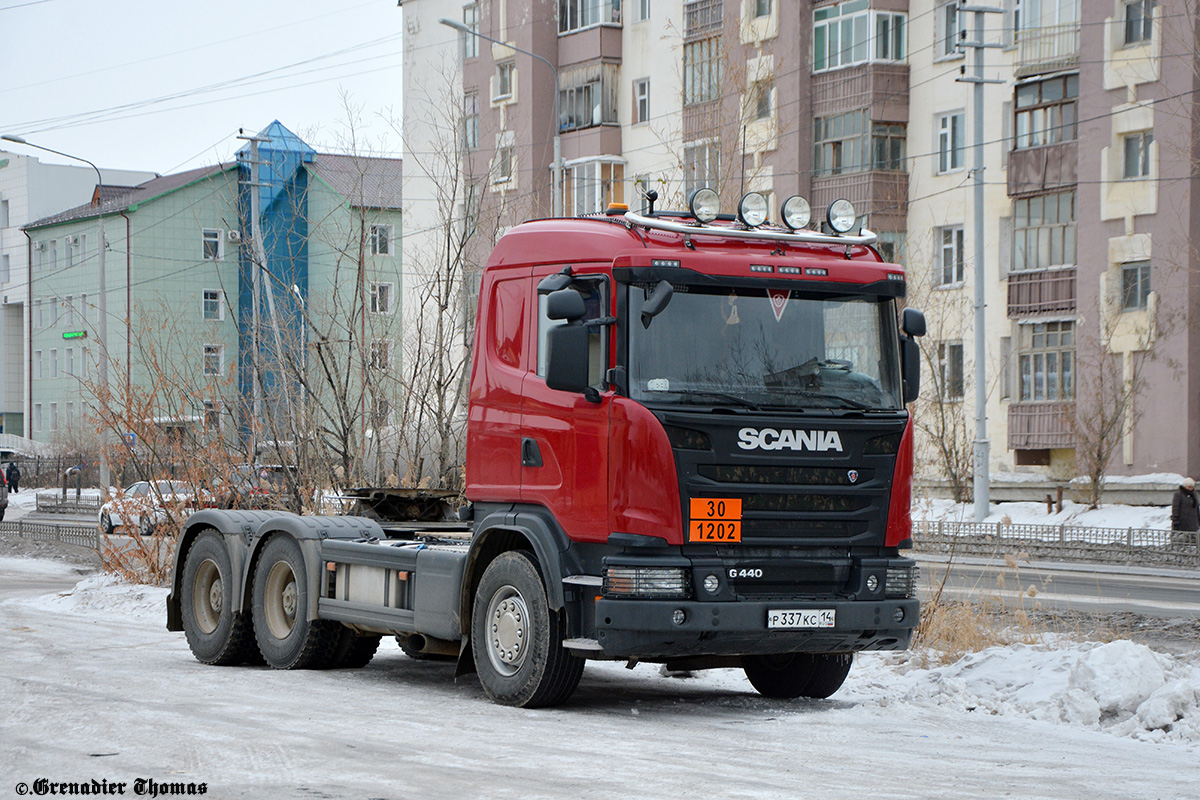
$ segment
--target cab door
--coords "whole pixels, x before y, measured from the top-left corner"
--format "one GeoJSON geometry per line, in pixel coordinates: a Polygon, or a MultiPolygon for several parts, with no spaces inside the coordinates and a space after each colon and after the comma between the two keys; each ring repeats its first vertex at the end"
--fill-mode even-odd
{"type": "MultiPolygon", "coordinates": [[[[571,539],[578,541],[605,541],[608,536],[608,451],[611,392],[599,392],[599,403],[586,399],[582,394],[553,390],[545,384],[546,331],[561,322],[548,320],[545,313],[546,297],[536,295],[536,285],[541,278],[561,270],[562,265],[535,268],[533,278],[534,294],[531,301],[536,318],[532,340],[533,365],[526,375],[523,388],[521,469],[523,502],[546,507],[571,539]]],[[[576,268],[574,289],[584,296],[587,320],[613,315],[610,284],[603,272],[590,278],[584,270],[576,268]]],[[[599,387],[610,364],[610,326],[595,327],[589,350],[589,375],[593,386],[599,387]]]]}

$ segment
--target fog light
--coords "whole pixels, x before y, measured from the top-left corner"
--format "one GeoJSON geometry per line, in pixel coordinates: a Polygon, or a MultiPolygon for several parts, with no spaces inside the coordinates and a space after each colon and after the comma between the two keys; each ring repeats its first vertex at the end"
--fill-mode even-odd
{"type": "Polygon", "coordinates": [[[886,578],[886,597],[890,599],[900,599],[914,597],[918,571],[915,566],[888,567],[886,578]]]}
{"type": "Polygon", "coordinates": [[[854,207],[848,200],[839,199],[832,202],[827,209],[827,222],[834,231],[843,234],[849,232],[857,219],[854,207]]]}
{"type": "Polygon", "coordinates": [[[894,612],[894,618],[895,622],[899,623],[903,621],[905,616],[904,608],[897,607],[894,612]]]}
{"type": "Polygon", "coordinates": [[[710,593],[716,593],[721,585],[716,575],[710,574],[704,578],[703,586],[706,591],[710,593]]]}
{"type": "Polygon", "coordinates": [[[878,578],[874,575],[870,575],[866,581],[866,587],[869,591],[873,593],[877,591],[879,583],[878,578]]]}
{"type": "Polygon", "coordinates": [[[673,613],[672,618],[673,623],[677,625],[683,625],[686,620],[686,614],[684,610],[680,609],[676,609],[673,613]]]}

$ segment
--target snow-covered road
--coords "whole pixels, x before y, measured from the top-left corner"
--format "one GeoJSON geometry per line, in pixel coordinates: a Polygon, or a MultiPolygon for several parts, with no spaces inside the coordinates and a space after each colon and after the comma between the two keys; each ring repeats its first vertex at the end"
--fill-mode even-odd
{"type": "Polygon", "coordinates": [[[126,781],[126,796],[134,796],[135,779],[206,787],[208,797],[419,798],[992,798],[1193,798],[1200,795],[1200,659],[1165,656],[1131,643],[996,648],[944,667],[922,668],[903,655],[861,656],[842,691],[827,701],[777,702],[758,697],[739,671],[715,671],[686,678],[663,676],[655,665],[590,664],[571,703],[555,710],[517,710],[488,703],[472,676],[454,682],[451,664],[409,660],[389,640],[371,665],[358,671],[276,672],[265,668],[208,668],[193,660],[182,635],[164,630],[164,590],[86,579],[56,562],[0,557],[0,797],[14,797],[21,782],[126,781]]]}

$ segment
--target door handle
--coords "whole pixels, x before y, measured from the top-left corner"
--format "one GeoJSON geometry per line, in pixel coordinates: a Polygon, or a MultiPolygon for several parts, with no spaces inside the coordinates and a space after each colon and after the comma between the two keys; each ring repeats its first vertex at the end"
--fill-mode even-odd
{"type": "Polygon", "coordinates": [[[527,437],[522,439],[521,446],[521,465],[527,467],[542,467],[543,463],[538,444],[536,440],[527,437]]]}

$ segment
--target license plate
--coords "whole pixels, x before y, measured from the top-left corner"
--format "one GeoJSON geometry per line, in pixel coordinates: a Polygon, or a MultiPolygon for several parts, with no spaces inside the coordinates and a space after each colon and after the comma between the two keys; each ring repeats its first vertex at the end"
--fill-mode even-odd
{"type": "Polygon", "coordinates": [[[835,627],[835,609],[817,609],[815,610],[769,610],[767,616],[767,627],[791,629],[802,628],[830,628],[835,627]]]}

